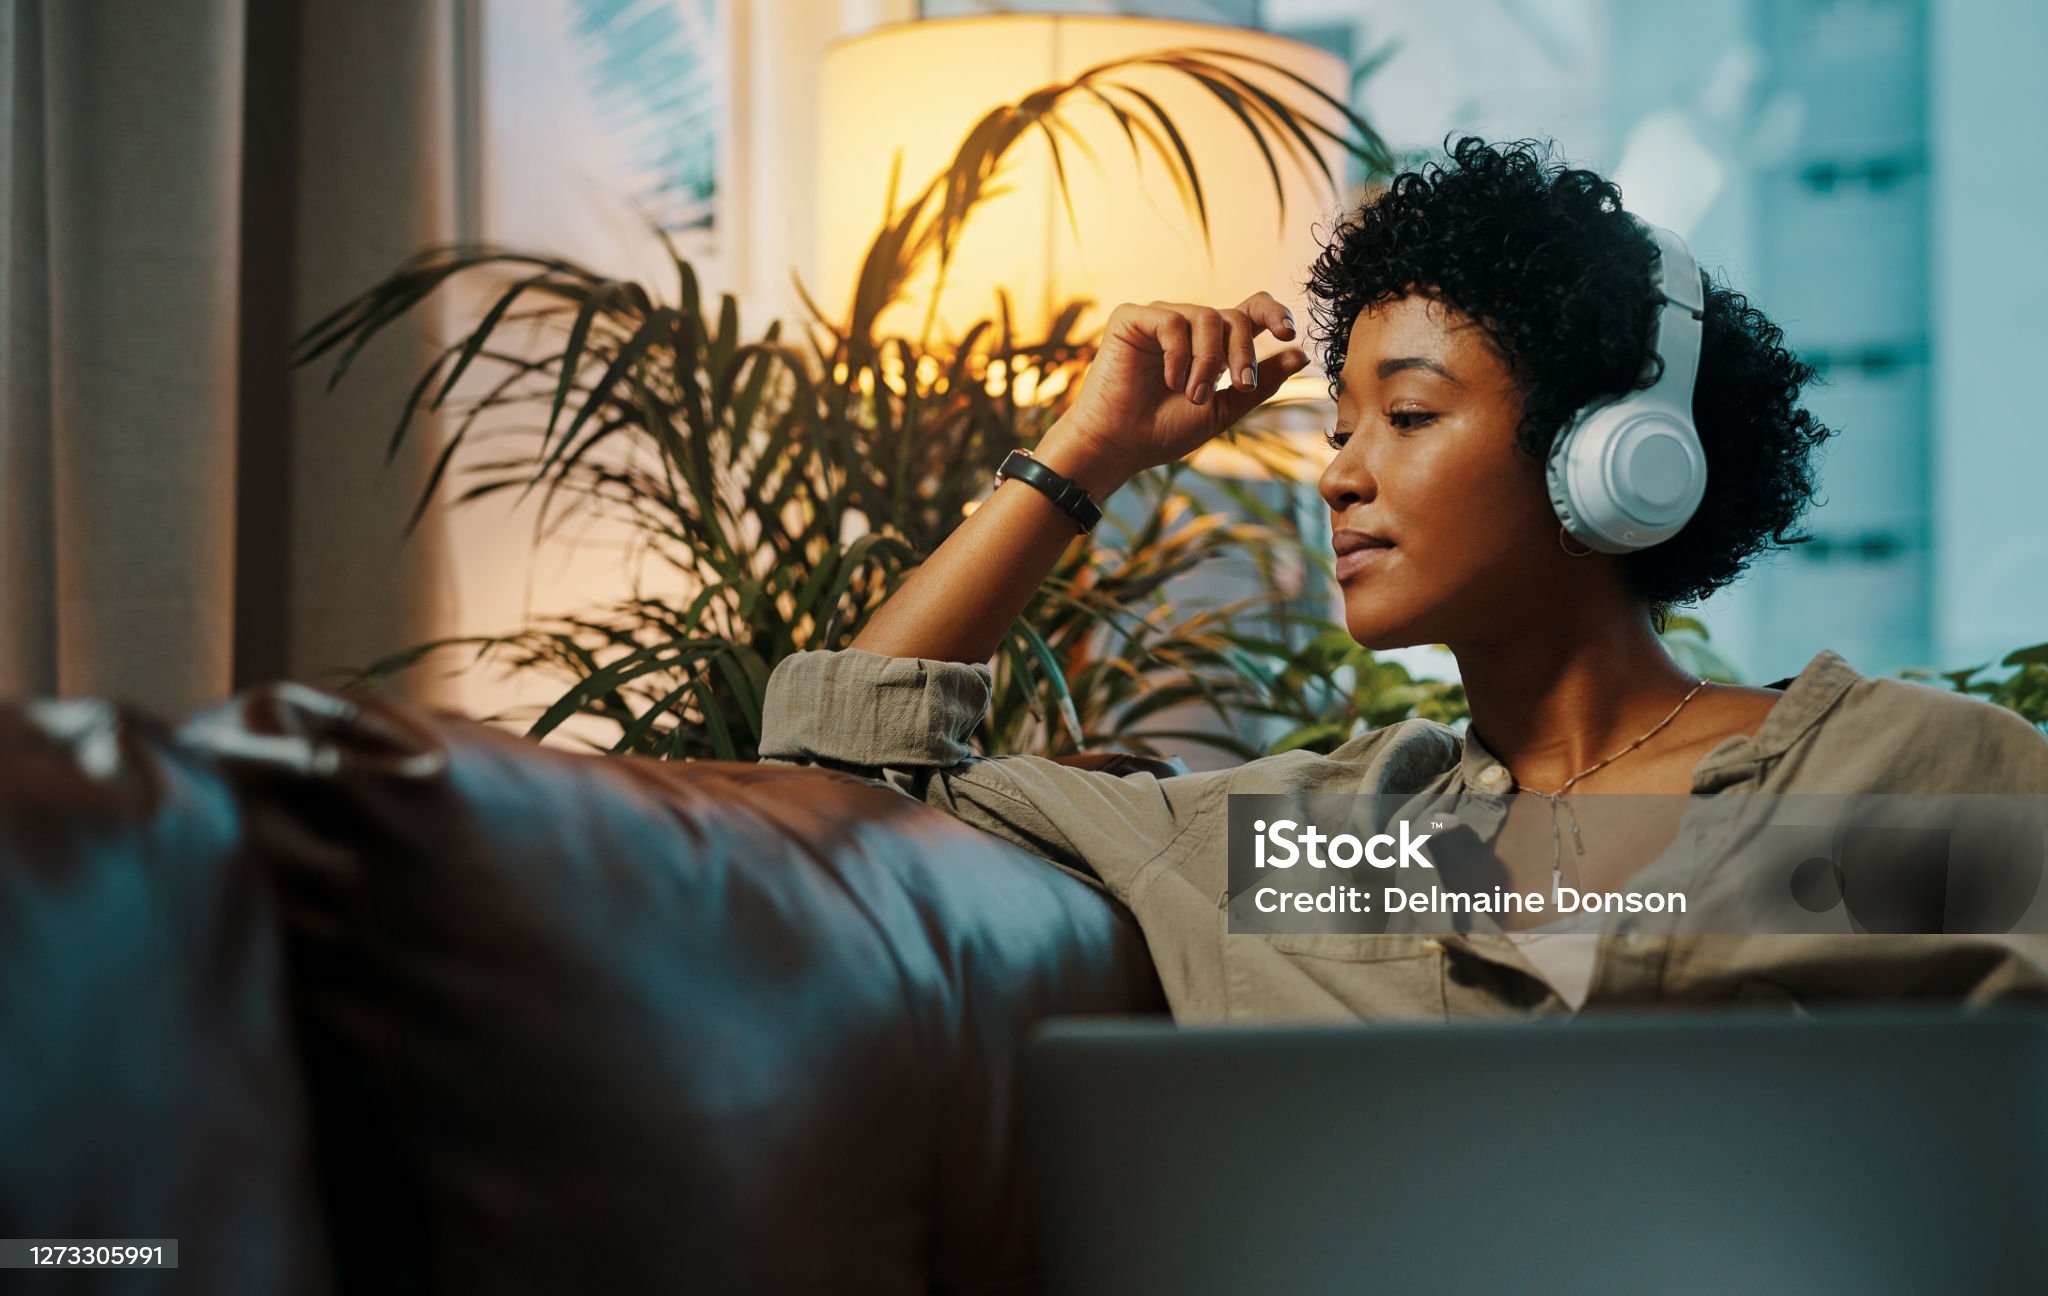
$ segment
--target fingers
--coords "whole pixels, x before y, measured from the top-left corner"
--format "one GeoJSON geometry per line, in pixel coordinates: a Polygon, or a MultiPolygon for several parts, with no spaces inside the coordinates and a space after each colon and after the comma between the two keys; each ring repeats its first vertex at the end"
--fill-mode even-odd
{"type": "Polygon", "coordinates": [[[1159,344],[1162,355],[1162,378],[1169,388],[1181,389],[1188,385],[1192,354],[1190,321],[1167,303],[1155,301],[1146,305],[1126,303],[1116,309],[1125,314],[1143,331],[1150,334],[1159,344]]]}
{"type": "Polygon", "coordinates": [[[1218,312],[1229,327],[1227,355],[1227,371],[1232,386],[1241,391],[1252,391],[1258,386],[1256,354],[1253,341],[1264,326],[1242,310],[1230,309],[1218,312]]]}
{"type": "Polygon", "coordinates": [[[1193,357],[1185,394],[1190,401],[1198,406],[1207,404],[1215,388],[1216,380],[1226,363],[1231,342],[1230,326],[1214,308],[1190,307],[1187,314],[1193,334],[1193,357]]]}
{"type": "Polygon", "coordinates": [[[1258,381],[1255,387],[1219,392],[1217,418],[1223,426],[1228,426],[1276,394],[1289,377],[1307,367],[1309,360],[1305,352],[1298,348],[1289,348],[1266,357],[1258,367],[1258,381]]]}
{"type": "Polygon", "coordinates": [[[1226,388],[1254,394],[1261,388],[1255,341],[1259,334],[1270,329],[1276,338],[1293,340],[1296,330],[1289,310],[1270,294],[1263,291],[1248,296],[1238,307],[1221,309],[1190,303],[1154,301],[1143,306],[1126,303],[1118,309],[1159,342],[1163,379],[1168,386],[1180,390],[1192,404],[1207,405],[1216,389],[1218,375],[1224,375],[1226,388]]]}
{"type": "Polygon", "coordinates": [[[1257,322],[1262,327],[1271,331],[1276,338],[1289,341],[1295,340],[1296,332],[1292,316],[1287,307],[1267,292],[1261,291],[1248,296],[1237,309],[1257,322]]]}

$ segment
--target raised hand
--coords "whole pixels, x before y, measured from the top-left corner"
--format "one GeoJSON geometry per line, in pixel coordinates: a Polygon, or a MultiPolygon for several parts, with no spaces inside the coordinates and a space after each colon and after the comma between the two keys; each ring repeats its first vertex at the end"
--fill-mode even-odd
{"type": "Polygon", "coordinates": [[[1270,294],[1261,290],[1234,307],[1217,308],[1181,302],[1122,303],[1110,313],[1100,349],[1087,370],[1078,395],[1061,420],[1060,434],[1087,455],[1115,463],[1123,476],[1180,459],[1220,433],[1277,392],[1284,379],[1306,367],[1309,358],[1300,348],[1289,348],[1257,361],[1254,344],[1261,331],[1291,342],[1297,333],[1288,310],[1270,294]],[[1227,373],[1229,386],[1216,390],[1218,376],[1227,373]]]}

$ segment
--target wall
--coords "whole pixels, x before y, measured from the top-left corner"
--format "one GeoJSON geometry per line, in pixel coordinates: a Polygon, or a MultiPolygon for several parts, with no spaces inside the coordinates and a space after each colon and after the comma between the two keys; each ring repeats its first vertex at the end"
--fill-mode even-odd
{"type": "Polygon", "coordinates": [[[2048,351],[2048,261],[2041,253],[2042,212],[2048,211],[2048,178],[2039,159],[2039,131],[2048,118],[2048,83],[2040,72],[2048,41],[2048,7],[2033,0],[1975,0],[1932,6],[1930,132],[1935,166],[1931,299],[1934,333],[1934,530],[1937,549],[1935,599],[1939,657],[1947,668],[1971,665],[2048,637],[2048,437],[2044,432],[2039,377],[2048,351]]]}

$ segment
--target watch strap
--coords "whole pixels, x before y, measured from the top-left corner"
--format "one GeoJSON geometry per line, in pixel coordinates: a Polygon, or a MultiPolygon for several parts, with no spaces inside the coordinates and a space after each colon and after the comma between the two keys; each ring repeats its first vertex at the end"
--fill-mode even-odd
{"type": "Polygon", "coordinates": [[[1036,459],[1025,448],[1011,451],[1002,462],[996,474],[996,485],[1009,477],[1026,482],[1046,495],[1075,522],[1081,534],[1088,534],[1101,519],[1100,507],[1081,486],[1036,459]]]}

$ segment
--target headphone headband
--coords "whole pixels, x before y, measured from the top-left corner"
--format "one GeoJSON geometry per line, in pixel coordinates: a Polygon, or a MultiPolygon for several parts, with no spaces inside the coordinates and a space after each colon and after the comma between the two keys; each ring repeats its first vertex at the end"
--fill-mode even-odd
{"type": "MultiPolygon", "coordinates": [[[[1673,231],[1632,216],[1638,225],[1654,236],[1661,252],[1653,273],[1653,287],[1664,299],[1652,328],[1650,357],[1663,357],[1665,368],[1660,380],[1640,396],[1644,402],[1654,401],[1691,422],[1691,397],[1698,365],[1704,306],[1704,287],[1696,262],[1683,240],[1673,231]]],[[[1646,362],[1645,377],[1654,366],[1653,360],[1646,362]]]]}

